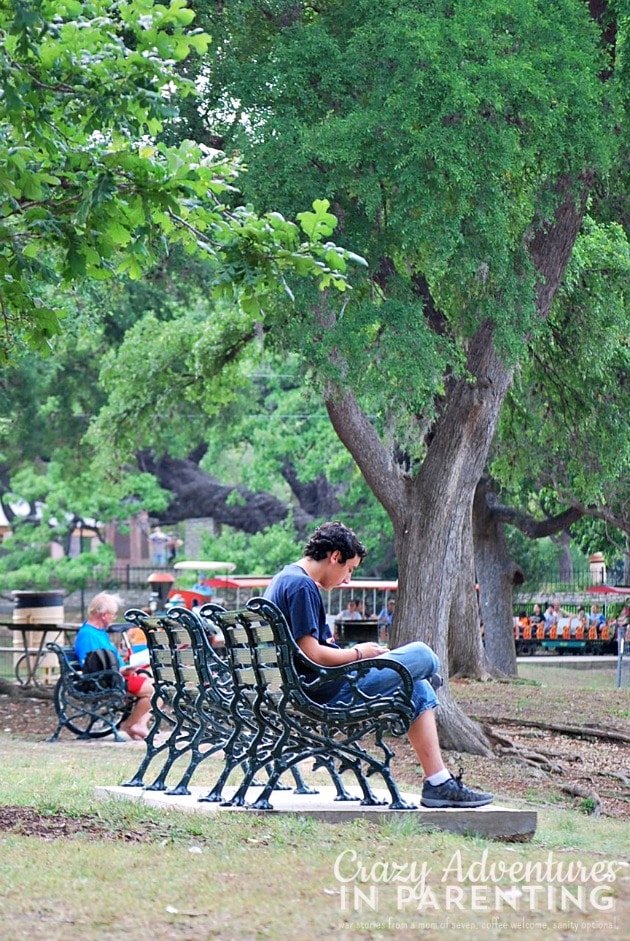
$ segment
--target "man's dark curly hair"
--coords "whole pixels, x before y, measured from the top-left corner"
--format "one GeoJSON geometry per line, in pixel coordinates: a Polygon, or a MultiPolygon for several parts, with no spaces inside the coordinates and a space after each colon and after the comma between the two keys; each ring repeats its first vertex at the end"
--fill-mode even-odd
{"type": "Polygon", "coordinates": [[[304,555],[316,561],[324,560],[329,552],[339,551],[343,562],[356,556],[363,560],[367,553],[365,546],[360,542],[353,531],[339,521],[332,521],[321,524],[310,537],[304,548],[304,555]]]}

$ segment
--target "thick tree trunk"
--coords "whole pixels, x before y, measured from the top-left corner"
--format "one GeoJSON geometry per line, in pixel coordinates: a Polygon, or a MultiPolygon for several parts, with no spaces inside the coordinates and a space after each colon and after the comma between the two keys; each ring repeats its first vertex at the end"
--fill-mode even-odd
{"type": "Polygon", "coordinates": [[[564,531],[551,537],[552,542],[560,547],[561,550],[559,558],[559,581],[568,584],[572,584],[574,579],[574,570],[573,559],[570,549],[571,538],[568,532],[564,531]]]}
{"type": "Polygon", "coordinates": [[[448,648],[450,678],[463,677],[480,680],[487,680],[491,675],[482,641],[481,622],[477,591],[471,526],[469,522],[464,528],[462,534],[462,555],[458,582],[453,595],[449,619],[448,648]]]}
{"type": "Polygon", "coordinates": [[[488,503],[488,483],[482,479],[478,485],[473,504],[473,530],[474,552],[479,588],[480,610],[484,628],[485,648],[490,663],[499,671],[510,676],[517,676],[517,668],[513,629],[513,585],[523,583],[523,572],[510,558],[502,525],[492,513],[488,503]]]}
{"type": "Polygon", "coordinates": [[[54,695],[54,687],[47,688],[45,687],[31,687],[25,688],[16,682],[3,679],[0,679],[0,694],[8,697],[12,699],[33,699],[52,700],[54,695]]]}
{"type": "MultiPolygon", "coordinates": [[[[467,367],[477,381],[458,380],[449,396],[444,417],[438,422],[424,463],[417,478],[406,486],[408,496],[406,512],[394,524],[400,582],[397,610],[398,643],[414,639],[414,616],[421,598],[422,618],[420,638],[433,647],[443,664],[447,662],[447,642],[450,611],[460,578],[462,558],[462,533],[470,524],[475,489],[485,464],[503,402],[511,381],[511,374],[495,354],[490,326],[484,324],[470,346],[467,367]]],[[[443,747],[480,753],[487,751],[487,743],[481,729],[464,715],[452,698],[447,684],[443,692],[437,718],[443,747]]]]}
{"type": "MultiPolygon", "coordinates": [[[[452,385],[444,415],[437,424],[424,462],[417,477],[410,480],[385,452],[373,428],[350,393],[341,398],[327,397],[327,407],[336,431],[354,456],[372,490],[387,510],[393,522],[399,573],[396,626],[392,642],[396,645],[420,639],[433,647],[447,675],[448,657],[448,627],[453,598],[460,578],[462,550],[462,532],[470,520],[475,487],[482,473],[501,408],[511,380],[511,373],[500,361],[494,349],[491,326],[484,323],[469,347],[468,370],[477,380],[462,379],[452,385]]],[[[488,753],[488,744],[479,726],[465,716],[454,700],[447,681],[441,693],[438,721],[442,746],[462,751],[488,753]]]]}
{"type": "Polygon", "coordinates": [[[491,669],[515,676],[516,668],[513,635],[513,587],[524,583],[523,571],[514,563],[510,561],[504,534],[505,525],[513,525],[530,538],[552,537],[556,534],[563,532],[583,515],[583,509],[573,507],[552,518],[538,520],[524,512],[499,504],[488,480],[482,480],[479,485],[474,504],[475,557],[480,588],[480,599],[485,636],[486,648],[491,669]]]}

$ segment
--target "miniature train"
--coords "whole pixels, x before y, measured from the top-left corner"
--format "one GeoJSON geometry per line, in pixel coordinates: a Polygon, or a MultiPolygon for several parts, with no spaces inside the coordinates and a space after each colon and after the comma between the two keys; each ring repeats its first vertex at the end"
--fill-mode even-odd
{"type": "Polygon", "coordinates": [[[547,625],[543,622],[536,624],[528,617],[514,617],[514,636],[517,656],[531,656],[543,650],[550,650],[558,654],[591,655],[616,655],[618,651],[618,636],[623,629],[614,619],[599,625],[590,623],[577,615],[558,619],[556,624],[547,625]]]}

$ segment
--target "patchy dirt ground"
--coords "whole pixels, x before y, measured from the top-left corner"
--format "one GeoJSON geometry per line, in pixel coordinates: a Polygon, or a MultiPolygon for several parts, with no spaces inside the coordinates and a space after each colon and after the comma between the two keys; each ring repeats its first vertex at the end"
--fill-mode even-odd
{"type": "Polygon", "coordinates": [[[128,830],[111,830],[95,815],[87,815],[71,816],[60,813],[42,813],[30,807],[10,805],[0,807],[0,831],[8,831],[24,836],[35,836],[45,840],[71,837],[77,834],[95,836],[101,839],[115,839],[127,842],[141,842],[154,839],[156,834],[151,833],[149,828],[143,832],[128,830]]]}
{"type": "MultiPolygon", "coordinates": [[[[600,814],[630,821],[630,688],[614,689],[614,672],[608,670],[603,681],[596,671],[580,671],[543,667],[536,682],[529,681],[481,683],[463,680],[451,682],[453,694],[465,713],[481,721],[493,745],[493,756],[489,758],[465,754],[446,753],[449,765],[453,770],[463,767],[465,783],[494,792],[497,797],[534,804],[576,808],[587,814],[600,814]]],[[[414,755],[405,743],[396,744],[395,770],[398,779],[417,784],[419,771],[414,755]]]]}
{"type": "MultiPolygon", "coordinates": [[[[586,813],[598,813],[630,820],[630,689],[587,690],[573,684],[575,677],[568,670],[555,672],[564,676],[559,685],[523,683],[482,683],[462,681],[451,684],[455,697],[467,715],[479,718],[494,746],[493,758],[461,755],[467,780],[512,799],[529,801],[539,804],[578,807],[586,813]]],[[[456,765],[457,756],[450,755],[451,765],[456,765]]]]}
{"type": "MultiPolygon", "coordinates": [[[[578,808],[586,814],[596,813],[630,820],[630,689],[589,689],[566,672],[567,676],[554,684],[525,682],[507,683],[453,682],[452,691],[466,713],[480,720],[491,739],[495,753],[489,758],[447,752],[448,765],[455,771],[463,766],[465,783],[495,792],[496,797],[518,802],[578,808]]],[[[32,740],[42,740],[51,735],[57,723],[51,699],[13,698],[0,694],[0,730],[32,740]]],[[[40,815],[31,809],[0,808],[0,830],[16,830],[48,839],[80,832],[104,833],[98,819],[67,818],[62,815],[40,815]]],[[[399,782],[417,786],[420,779],[419,766],[405,739],[395,742],[396,757],[393,766],[399,782]]],[[[132,832],[115,837],[134,841],[145,838],[132,832]]]]}

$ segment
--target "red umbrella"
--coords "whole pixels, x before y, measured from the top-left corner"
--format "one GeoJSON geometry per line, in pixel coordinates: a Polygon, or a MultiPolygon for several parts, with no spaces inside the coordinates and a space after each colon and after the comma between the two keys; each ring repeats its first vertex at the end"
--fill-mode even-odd
{"type": "Polygon", "coordinates": [[[586,592],[600,594],[615,594],[630,595],[630,588],[622,587],[615,587],[603,584],[599,585],[593,585],[586,588],[586,592]]]}
{"type": "Polygon", "coordinates": [[[235,589],[241,587],[239,583],[228,578],[203,578],[200,583],[205,586],[214,588],[231,589],[235,589]]]}

